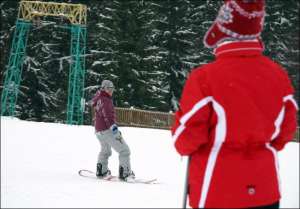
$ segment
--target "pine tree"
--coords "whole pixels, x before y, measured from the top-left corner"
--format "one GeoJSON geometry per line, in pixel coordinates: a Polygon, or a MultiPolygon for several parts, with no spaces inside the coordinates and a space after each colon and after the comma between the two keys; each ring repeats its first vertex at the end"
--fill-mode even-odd
{"type": "Polygon", "coordinates": [[[31,118],[32,120],[43,121],[65,121],[66,115],[68,76],[68,60],[63,57],[69,57],[70,48],[70,44],[64,40],[70,40],[69,32],[59,26],[61,20],[50,21],[46,18],[38,25],[33,24],[30,31],[28,39],[27,51],[23,67],[23,71],[22,80],[20,88],[20,94],[17,109],[19,111],[21,119],[31,118]]]}
{"type": "Polygon", "coordinates": [[[262,34],[263,40],[265,44],[265,54],[270,57],[275,61],[279,63],[287,70],[296,91],[295,96],[299,102],[299,70],[300,66],[299,53],[299,15],[300,1],[283,1],[272,0],[267,3],[266,11],[267,13],[265,20],[265,26],[264,30],[262,34]]]}
{"type": "MultiPolygon", "coordinates": [[[[114,95],[115,105],[122,107],[129,107],[133,106],[140,109],[167,111],[177,109],[183,85],[192,69],[212,61],[214,57],[211,49],[205,48],[202,42],[204,35],[215,19],[218,11],[223,1],[207,0],[166,0],[162,1],[150,0],[139,1],[109,0],[90,1],[84,0],[72,0],[72,3],[84,3],[88,6],[86,68],[85,93],[87,100],[91,99],[103,79],[110,79],[115,83],[117,90],[114,95]]],[[[68,82],[70,62],[70,31],[62,26],[69,26],[66,20],[46,17],[42,25],[32,27],[28,41],[27,54],[24,65],[19,97],[17,103],[17,113],[22,119],[44,121],[63,122],[66,118],[66,110],[68,94],[68,82]]],[[[267,2],[267,15],[265,21],[265,26],[262,36],[266,47],[265,54],[284,66],[291,78],[299,99],[299,1],[271,0],[267,2]]],[[[5,0],[0,3],[1,17],[0,40],[0,69],[1,79],[8,63],[9,54],[18,11],[18,2],[5,0]]],[[[86,107],[85,118],[85,124],[90,123],[89,109],[86,107]]],[[[2,78],[0,88],[2,93],[3,83],[2,78]]]]}

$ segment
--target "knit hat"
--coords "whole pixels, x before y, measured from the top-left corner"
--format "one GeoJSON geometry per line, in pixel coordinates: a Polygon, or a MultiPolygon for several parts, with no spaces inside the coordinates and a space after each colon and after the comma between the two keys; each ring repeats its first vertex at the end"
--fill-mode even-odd
{"type": "Polygon", "coordinates": [[[112,81],[108,80],[103,80],[101,84],[101,89],[114,89],[114,85],[113,85],[112,81]]]}
{"type": "Polygon", "coordinates": [[[213,24],[207,32],[203,40],[206,47],[211,48],[215,48],[219,44],[224,41],[241,40],[248,40],[259,39],[263,28],[265,13],[265,0],[225,0],[223,5],[220,9],[217,17],[213,24]]]}

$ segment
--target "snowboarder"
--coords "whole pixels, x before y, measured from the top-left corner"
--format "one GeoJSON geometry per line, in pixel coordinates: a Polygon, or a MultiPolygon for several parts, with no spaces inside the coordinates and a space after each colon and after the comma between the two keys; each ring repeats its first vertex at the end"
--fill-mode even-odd
{"type": "Polygon", "coordinates": [[[194,208],[243,208],[247,207],[272,208],[279,208],[279,203],[281,197],[277,153],[293,138],[297,125],[296,117],[298,108],[297,104],[293,97],[294,91],[286,72],[282,67],[263,55],[263,45],[260,35],[263,28],[265,13],[265,0],[225,0],[215,21],[204,37],[204,43],[206,47],[214,49],[216,60],[213,62],[193,70],[185,84],[180,102],[180,108],[176,113],[175,122],[172,128],[172,133],[176,148],[179,153],[190,157],[188,189],[190,206],[194,208]]]}
{"type": "Polygon", "coordinates": [[[126,181],[131,181],[136,177],[131,169],[130,158],[130,150],[128,146],[122,136],[116,124],[116,118],[115,111],[112,99],[113,92],[115,88],[112,82],[108,80],[103,80],[101,85],[101,89],[97,91],[96,95],[94,97],[91,101],[91,104],[94,109],[95,114],[94,123],[96,136],[100,143],[101,147],[101,151],[99,152],[97,165],[96,176],[100,178],[103,178],[111,175],[111,172],[108,168],[108,159],[112,153],[111,148],[112,148],[119,153],[119,179],[126,181]]]}

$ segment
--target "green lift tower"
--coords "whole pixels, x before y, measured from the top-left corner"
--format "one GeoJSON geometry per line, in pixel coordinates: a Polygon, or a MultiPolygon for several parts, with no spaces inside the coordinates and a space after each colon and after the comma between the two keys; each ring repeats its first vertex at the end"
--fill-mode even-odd
{"type": "Polygon", "coordinates": [[[85,61],[86,37],[86,15],[87,9],[85,5],[79,4],[60,3],[33,1],[21,1],[12,44],[9,61],[4,76],[5,80],[1,97],[1,115],[6,116],[14,116],[17,99],[22,72],[22,66],[24,59],[29,30],[32,23],[36,18],[43,16],[54,16],[67,18],[71,24],[71,61],[69,73],[68,97],[67,112],[67,124],[82,124],[85,103],[84,94],[85,61]]]}
{"type": "Polygon", "coordinates": [[[5,78],[3,88],[1,99],[1,115],[5,115],[14,116],[15,110],[15,106],[17,99],[18,91],[21,78],[22,70],[22,65],[25,55],[26,44],[29,30],[32,23],[17,19],[16,26],[15,30],[11,49],[10,56],[6,72],[4,74],[5,78]]]}

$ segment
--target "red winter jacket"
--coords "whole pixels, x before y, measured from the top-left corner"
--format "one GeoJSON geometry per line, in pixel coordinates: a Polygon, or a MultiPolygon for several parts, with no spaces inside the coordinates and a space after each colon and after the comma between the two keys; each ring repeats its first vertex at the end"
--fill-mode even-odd
{"type": "Polygon", "coordinates": [[[185,85],[180,103],[180,108],[176,115],[175,123],[172,129],[172,133],[177,151],[182,155],[189,155],[191,158],[189,170],[189,197],[191,208],[206,207],[232,208],[251,207],[272,204],[280,199],[280,184],[279,180],[277,151],[283,149],[284,145],[293,138],[297,126],[296,118],[297,104],[293,98],[293,89],[286,73],[283,69],[268,58],[262,55],[262,48],[258,42],[236,42],[223,45],[215,50],[216,60],[212,63],[203,66],[192,71],[185,85]]]}
{"type": "Polygon", "coordinates": [[[96,94],[92,100],[92,105],[95,109],[96,118],[95,121],[95,128],[96,132],[103,131],[109,129],[112,125],[116,123],[116,116],[113,103],[112,98],[109,94],[104,91],[97,91],[97,93],[96,94]]]}

